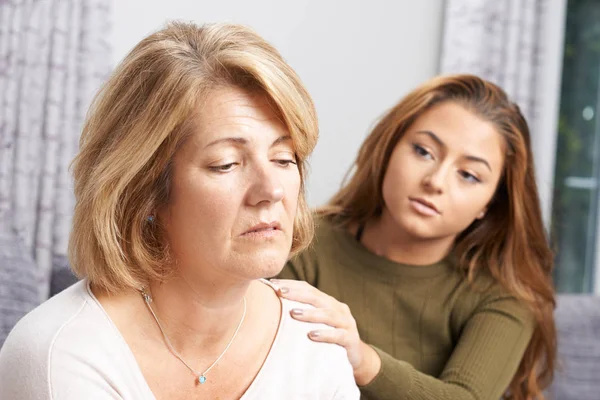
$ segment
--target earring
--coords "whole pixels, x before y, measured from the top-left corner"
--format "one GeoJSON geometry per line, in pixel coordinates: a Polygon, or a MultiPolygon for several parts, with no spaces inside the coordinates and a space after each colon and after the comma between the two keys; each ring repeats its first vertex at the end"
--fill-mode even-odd
{"type": "Polygon", "coordinates": [[[147,222],[149,223],[153,223],[155,219],[154,215],[149,215],[146,219],[147,222]]]}
{"type": "Polygon", "coordinates": [[[485,215],[485,212],[483,211],[478,215],[478,219],[483,219],[485,215]]]}

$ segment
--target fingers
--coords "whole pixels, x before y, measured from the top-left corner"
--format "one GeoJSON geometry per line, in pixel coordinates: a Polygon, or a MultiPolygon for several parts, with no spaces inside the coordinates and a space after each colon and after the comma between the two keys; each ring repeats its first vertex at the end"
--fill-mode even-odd
{"type": "Polygon", "coordinates": [[[318,342],[336,344],[348,349],[355,341],[350,332],[344,329],[322,329],[320,330],[315,330],[308,333],[308,337],[313,341],[318,342]]]}
{"type": "Polygon", "coordinates": [[[303,281],[272,279],[272,283],[279,288],[278,292],[281,297],[298,302],[312,305],[316,308],[303,309],[295,308],[289,312],[294,319],[301,321],[328,325],[332,329],[320,329],[311,331],[308,336],[312,341],[337,344],[347,349],[349,360],[360,359],[358,348],[360,341],[356,323],[349,307],[303,281]]]}
{"type": "Polygon", "coordinates": [[[313,309],[303,309],[295,308],[297,309],[292,309],[290,313],[293,318],[300,321],[312,323],[318,323],[328,325],[334,328],[341,328],[345,329],[353,326],[352,325],[353,319],[347,315],[342,314],[332,309],[315,308],[313,309]]]}
{"type": "Polygon", "coordinates": [[[338,301],[332,297],[320,291],[304,281],[286,280],[271,280],[271,282],[279,288],[278,293],[281,297],[294,301],[312,305],[317,308],[334,308],[338,301]]]}

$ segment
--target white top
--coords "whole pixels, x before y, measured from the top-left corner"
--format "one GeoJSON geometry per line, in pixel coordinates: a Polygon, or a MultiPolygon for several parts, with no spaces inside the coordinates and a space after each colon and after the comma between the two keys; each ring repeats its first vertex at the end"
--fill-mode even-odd
{"type": "MultiPolygon", "coordinates": [[[[130,349],[114,324],[90,290],[86,281],[81,281],[47,301],[25,316],[14,328],[0,351],[0,399],[20,400],[55,399],[59,400],[104,399],[155,399],[130,349]]],[[[312,342],[306,336],[316,325],[293,320],[289,314],[291,308],[308,306],[282,299],[282,317],[272,348],[257,376],[241,399],[359,399],[360,394],[353,378],[353,373],[344,349],[336,345],[312,342]]]]}

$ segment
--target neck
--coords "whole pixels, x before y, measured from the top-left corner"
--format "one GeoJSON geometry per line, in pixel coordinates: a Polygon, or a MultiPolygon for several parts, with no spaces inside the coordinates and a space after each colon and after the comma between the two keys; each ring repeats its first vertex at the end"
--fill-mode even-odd
{"type": "Polygon", "coordinates": [[[159,320],[165,332],[175,349],[183,354],[196,353],[200,350],[205,353],[221,352],[225,344],[230,340],[241,319],[243,311],[243,300],[251,283],[247,282],[227,285],[217,285],[213,282],[191,281],[181,276],[176,276],[164,283],[150,283],[149,290],[153,300],[150,304],[159,320]]]}
{"type": "Polygon", "coordinates": [[[439,238],[421,238],[411,235],[397,225],[390,215],[384,210],[383,214],[377,219],[366,224],[361,241],[364,246],[372,252],[397,263],[413,265],[430,265],[440,261],[450,252],[454,242],[455,236],[439,238]]]}

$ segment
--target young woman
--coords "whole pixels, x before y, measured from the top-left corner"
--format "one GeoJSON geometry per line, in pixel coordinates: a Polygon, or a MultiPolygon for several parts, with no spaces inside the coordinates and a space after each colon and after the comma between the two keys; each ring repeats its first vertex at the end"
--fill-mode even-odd
{"type": "Polygon", "coordinates": [[[553,259],[542,222],[527,124],[518,108],[499,87],[472,75],[437,77],[413,91],[383,117],[361,147],[352,177],[318,214],[318,226],[313,246],[290,261],[276,282],[282,297],[314,305],[315,309],[290,311],[296,320],[325,323],[334,329],[315,330],[308,335],[314,341],[336,343],[345,348],[363,395],[371,399],[497,399],[504,395],[515,400],[542,398],[542,390],[551,380],[555,357],[556,335],[553,317],[554,293],[551,278],[553,259]]]}

